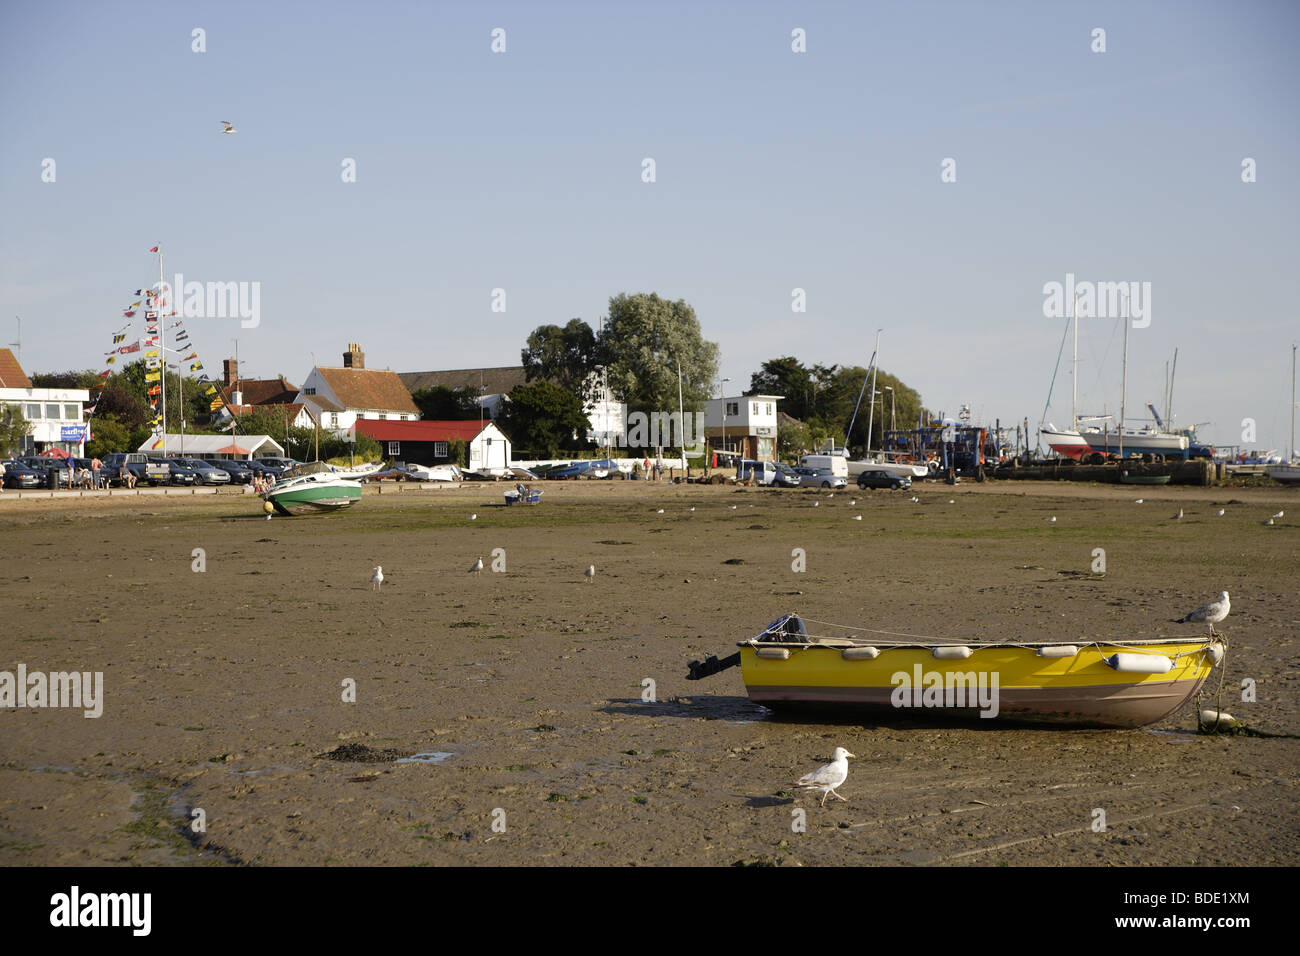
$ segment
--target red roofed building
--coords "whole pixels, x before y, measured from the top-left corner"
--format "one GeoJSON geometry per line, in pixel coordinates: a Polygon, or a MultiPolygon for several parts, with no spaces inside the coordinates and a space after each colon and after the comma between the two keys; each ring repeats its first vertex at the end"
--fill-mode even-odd
{"type": "Polygon", "coordinates": [[[473,471],[510,467],[511,449],[509,440],[492,421],[406,421],[357,418],[355,425],[357,434],[369,436],[379,442],[385,455],[399,462],[427,465],[454,463],[473,471]],[[469,448],[468,461],[458,461],[452,456],[450,443],[456,441],[466,442],[469,448]]]}

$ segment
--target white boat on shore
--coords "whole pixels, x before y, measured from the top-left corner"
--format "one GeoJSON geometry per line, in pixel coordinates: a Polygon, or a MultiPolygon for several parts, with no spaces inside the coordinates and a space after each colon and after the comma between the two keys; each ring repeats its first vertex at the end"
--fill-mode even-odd
{"type": "Polygon", "coordinates": [[[444,482],[461,482],[465,480],[464,476],[460,468],[454,464],[427,466],[412,463],[408,463],[400,469],[411,478],[421,481],[444,482]]]}

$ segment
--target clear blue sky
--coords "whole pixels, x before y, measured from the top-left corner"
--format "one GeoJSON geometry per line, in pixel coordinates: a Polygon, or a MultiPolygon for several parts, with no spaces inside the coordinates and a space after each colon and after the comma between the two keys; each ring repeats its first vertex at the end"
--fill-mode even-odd
{"type": "MultiPolygon", "coordinates": [[[[529,330],[578,316],[595,325],[614,293],[648,291],[691,302],[735,389],[768,357],[865,366],[882,327],[882,366],[922,392],[928,406],[952,412],[963,401],[988,419],[1040,418],[1065,322],[1043,317],[1043,284],[1066,278],[1152,282],[1152,324],[1130,337],[1129,409],[1162,396],[1165,364],[1178,347],[1177,422],[1213,422],[1202,432],[1224,444],[1238,441],[1241,418],[1256,417],[1264,447],[1287,445],[1291,344],[1300,337],[1300,145],[1297,141],[1300,5],[1289,3],[717,3],[713,2],[322,3],[7,3],[0,7],[0,342],[11,343],[23,316],[22,362],[29,372],[99,367],[130,291],[157,278],[150,246],[163,241],[169,278],[261,282],[261,326],[243,330],[233,318],[186,322],[209,370],[238,347],[246,374],[304,378],[314,361],[336,365],[349,340],[361,342],[369,365],[402,371],[515,364],[529,330]],[[957,183],[939,182],[944,157],[957,159],[957,183]],[[806,289],[808,312],[791,313],[792,288],[806,289]],[[507,53],[489,51],[494,27],[506,29],[507,53]],[[1242,158],[1256,159],[1258,182],[1241,182],[1242,158]],[[641,182],[642,158],[655,158],[658,182],[641,182]],[[507,313],[489,311],[495,287],[507,290],[507,313]],[[807,53],[790,51],[793,28],[807,30],[807,53]],[[193,28],[206,30],[207,53],[190,52],[193,28]],[[356,159],[357,183],[340,182],[341,162],[356,159]],[[1106,53],[1091,52],[1093,28],[1106,29],[1106,53]],[[44,158],[56,160],[56,183],[40,181],[44,158]]],[[[1084,410],[1118,407],[1120,336],[1114,321],[1083,322],[1079,384],[1084,410]]],[[[1069,420],[1069,368],[1062,369],[1051,418],[1069,420]]]]}

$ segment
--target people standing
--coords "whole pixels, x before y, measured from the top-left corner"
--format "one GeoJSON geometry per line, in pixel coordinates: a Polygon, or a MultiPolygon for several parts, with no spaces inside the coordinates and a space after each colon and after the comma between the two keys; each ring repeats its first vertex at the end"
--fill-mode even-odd
{"type": "Polygon", "coordinates": [[[91,464],[93,479],[93,488],[97,490],[101,488],[101,471],[103,467],[101,460],[93,456],[91,464]]]}

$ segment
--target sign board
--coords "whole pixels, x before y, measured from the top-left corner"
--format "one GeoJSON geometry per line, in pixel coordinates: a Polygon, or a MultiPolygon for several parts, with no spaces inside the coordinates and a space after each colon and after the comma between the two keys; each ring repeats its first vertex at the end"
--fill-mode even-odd
{"type": "Polygon", "coordinates": [[[66,426],[61,426],[61,434],[60,441],[66,443],[81,443],[84,439],[84,426],[66,426]]]}

